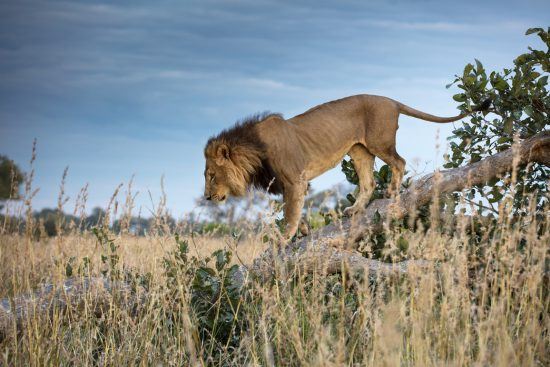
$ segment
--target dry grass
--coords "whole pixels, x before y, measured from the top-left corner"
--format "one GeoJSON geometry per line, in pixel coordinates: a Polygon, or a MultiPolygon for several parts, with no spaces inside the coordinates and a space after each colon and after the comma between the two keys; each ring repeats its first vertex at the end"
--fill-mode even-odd
{"type": "MultiPolygon", "coordinates": [[[[152,272],[150,296],[136,318],[114,301],[108,311],[99,316],[85,308],[46,317],[35,315],[18,334],[11,330],[0,345],[4,365],[220,365],[281,365],[462,366],[466,365],[541,366],[549,364],[549,347],[548,246],[550,239],[547,229],[541,233],[533,222],[491,233],[483,231],[483,248],[472,248],[470,235],[459,229],[451,236],[439,232],[407,233],[410,257],[440,260],[430,271],[412,272],[406,277],[368,282],[355,277],[315,274],[278,280],[274,285],[253,282],[245,302],[239,303],[246,326],[239,334],[240,342],[235,346],[218,346],[223,353],[215,353],[212,343],[202,341],[188,291],[191,278],[184,276],[180,279],[181,298],[169,294],[161,261],[176,247],[173,236],[114,236],[122,263],[139,273],[152,272]],[[178,314],[177,322],[166,313],[168,309],[178,314]]],[[[101,251],[93,234],[63,236],[42,241],[4,234],[0,237],[1,297],[33,290],[39,283],[64,279],[66,259],[90,257],[99,270],[101,251]]],[[[240,260],[248,264],[262,249],[258,238],[251,238],[237,244],[233,238],[189,237],[190,253],[207,257],[213,250],[228,247],[238,252],[240,260]]]]}
{"type": "MultiPolygon", "coordinates": [[[[63,310],[55,309],[49,313],[32,313],[20,326],[12,325],[0,335],[0,364],[8,366],[79,365],[125,366],[129,365],[338,366],[344,365],[393,366],[548,366],[550,362],[550,299],[548,289],[549,245],[548,216],[535,218],[534,214],[512,224],[505,215],[491,226],[478,228],[474,234],[466,222],[452,228],[422,231],[397,231],[386,233],[386,252],[397,253],[404,239],[409,245],[404,257],[431,260],[434,266],[427,270],[411,269],[407,275],[392,278],[366,279],[360,274],[325,275],[322,268],[312,274],[298,274],[288,271],[267,284],[253,279],[230,303],[231,282],[221,286],[220,296],[205,302],[196,296],[197,265],[177,260],[174,234],[140,236],[108,234],[118,247],[119,267],[135,275],[150,273],[151,278],[136,308],[130,308],[116,294],[105,302],[88,293],[82,302],[63,310]],[[178,276],[170,276],[164,260],[180,265],[178,276]],[[205,312],[214,315],[214,327],[206,327],[205,312]]],[[[31,229],[20,235],[0,233],[0,299],[34,291],[44,282],[58,283],[66,278],[67,263],[77,272],[87,257],[91,264],[82,276],[99,276],[104,266],[101,256],[110,254],[92,233],[71,232],[54,238],[35,238],[31,229]]],[[[233,263],[248,264],[268,246],[261,240],[271,229],[264,229],[259,233],[238,241],[231,237],[194,236],[185,238],[189,246],[189,255],[204,259],[217,249],[228,249],[237,255],[232,258],[233,263]]],[[[224,278],[228,266],[221,270],[212,270],[213,277],[224,278]]],[[[163,227],[160,207],[159,228],[163,227]]]]}
{"type": "MultiPolygon", "coordinates": [[[[68,259],[80,260],[87,257],[96,267],[100,267],[100,257],[103,252],[95,236],[91,233],[84,234],[72,234],[55,238],[44,238],[40,240],[30,240],[23,236],[8,234],[0,234],[0,274],[4,280],[0,285],[0,298],[30,291],[38,284],[42,283],[59,281],[65,278],[65,266],[68,259]]],[[[139,237],[139,236],[111,234],[115,243],[119,245],[118,253],[121,259],[121,266],[133,269],[140,273],[150,273],[156,276],[162,274],[162,260],[175,248],[175,240],[173,235],[139,237]]],[[[232,237],[203,236],[185,236],[181,239],[188,241],[190,245],[190,254],[200,259],[210,256],[215,251],[219,249],[230,249],[235,255],[232,259],[232,263],[239,263],[248,264],[267,247],[259,238],[250,236],[239,241],[238,245],[232,237]]]]}

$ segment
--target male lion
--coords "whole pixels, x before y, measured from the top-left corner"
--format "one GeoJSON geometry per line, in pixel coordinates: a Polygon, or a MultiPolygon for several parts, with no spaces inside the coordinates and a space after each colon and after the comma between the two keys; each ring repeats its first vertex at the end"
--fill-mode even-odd
{"type": "MultiPolygon", "coordinates": [[[[345,211],[345,215],[353,215],[366,206],[374,190],[373,167],[376,156],[388,164],[392,171],[390,194],[398,192],[404,173],[405,161],[396,151],[396,132],[398,128],[398,118],[400,113],[428,121],[440,123],[453,122],[469,115],[465,113],[452,117],[440,117],[419,111],[386,97],[371,95],[356,95],[322,104],[286,121],[280,114],[260,114],[245,120],[209,139],[204,150],[206,160],[205,177],[205,196],[208,200],[223,201],[228,195],[243,196],[248,187],[257,187],[276,194],[283,193],[284,213],[286,223],[285,238],[292,238],[299,225],[308,181],[318,176],[337,165],[347,153],[351,157],[359,179],[359,193],[355,203],[345,211]]],[[[486,101],[477,111],[487,108],[490,101],[486,101]]]]}

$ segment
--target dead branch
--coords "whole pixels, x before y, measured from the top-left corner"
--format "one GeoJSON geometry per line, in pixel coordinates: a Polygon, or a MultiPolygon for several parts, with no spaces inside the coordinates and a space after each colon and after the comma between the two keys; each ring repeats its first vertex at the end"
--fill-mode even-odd
{"type": "Polygon", "coordinates": [[[437,195],[458,191],[488,182],[495,177],[499,177],[513,170],[514,165],[521,166],[531,163],[537,163],[550,166],[550,131],[544,131],[519,143],[517,146],[463,167],[435,172],[426,175],[417,180],[396,199],[380,199],[372,201],[367,207],[362,215],[350,219],[346,218],[340,223],[327,226],[318,231],[304,241],[300,242],[299,247],[305,246],[307,242],[340,234],[353,242],[369,233],[378,233],[383,231],[384,220],[389,216],[391,210],[392,217],[402,217],[408,214],[413,214],[418,207],[428,204],[437,195]]]}
{"type": "MultiPolygon", "coordinates": [[[[312,267],[323,263],[327,273],[333,273],[341,270],[344,261],[351,271],[366,271],[370,274],[385,275],[400,273],[406,273],[409,266],[427,266],[427,262],[412,260],[395,264],[390,264],[365,258],[355,251],[343,250],[347,247],[352,247],[354,242],[369,235],[382,232],[387,218],[399,218],[415,212],[418,207],[428,204],[437,195],[458,191],[487,182],[492,179],[512,171],[514,167],[536,162],[550,167],[550,131],[544,131],[520,142],[517,146],[463,167],[428,174],[415,181],[400,197],[393,199],[380,199],[372,201],[361,215],[350,218],[345,218],[338,222],[331,224],[300,240],[285,247],[285,249],[275,257],[284,262],[290,267],[300,268],[304,271],[309,271],[312,267]]],[[[274,258],[269,250],[255,261],[250,271],[263,277],[273,274],[274,258]]]]}
{"type": "Polygon", "coordinates": [[[61,312],[68,309],[83,308],[85,303],[88,309],[97,314],[103,313],[115,299],[126,305],[128,310],[132,311],[139,304],[139,300],[143,295],[139,287],[132,287],[129,283],[121,281],[113,281],[105,277],[74,277],[66,280],[61,284],[57,285],[50,283],[42,285],[39,289],[31,293],[0,300],[0,342],[3,338],[5,333],[11,328],[17,329],[36,320],[35,316],[52,316],[54,312],[61,312]]]}

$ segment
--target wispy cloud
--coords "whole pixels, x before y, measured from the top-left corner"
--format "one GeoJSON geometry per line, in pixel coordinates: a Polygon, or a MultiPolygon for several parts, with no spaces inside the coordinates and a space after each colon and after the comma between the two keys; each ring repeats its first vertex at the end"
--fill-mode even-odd
{"type": "Polygon", "coordinates": [[[505,31],[523,31],[532,24],[527,21],[501,21],[488,23],[484,21],[476,22],[478,23],[468,22],[454,22],[440,21],[418,22],[390,20],[369,20],[364,23],[374,27],[399,30],[426,31],[459,32],[475,32],[480,30],[500,32],[505,31]]]}
{"type": "Polygon", "coordinates": [[[395,29],[407,30],[450,31],[462,31],[471,29],[473,27],[472,24],[463,23],[441,22],[442,21],[434,22],[413,22],[403,21],[381,20],[375,20],[367,22],[368,26],[369,25],[377,27],[395,29]]]}

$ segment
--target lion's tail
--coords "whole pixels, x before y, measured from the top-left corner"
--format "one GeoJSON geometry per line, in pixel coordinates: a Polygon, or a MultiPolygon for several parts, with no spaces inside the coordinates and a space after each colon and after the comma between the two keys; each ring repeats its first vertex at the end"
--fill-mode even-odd
{"type": "Polygon", "coordinates": [[[472,113],[480,111],[484,111],[488,109],[491,104],[491,100],[487,99],[479,106],[475,108],[470,112],[460,114],[456,116],[450,117],[441,117],[429,114],[415,109],[401,103],[397,101],[399,112],[405,115],[417,118],[428,121],[439,123],[447,123],[456,121],[461,119],[467,116],[472,113]]]}

